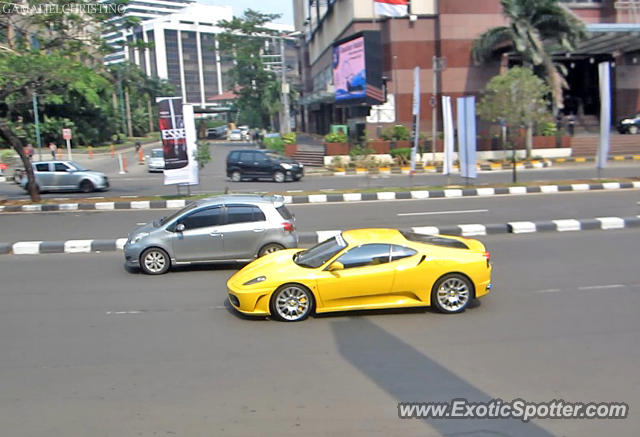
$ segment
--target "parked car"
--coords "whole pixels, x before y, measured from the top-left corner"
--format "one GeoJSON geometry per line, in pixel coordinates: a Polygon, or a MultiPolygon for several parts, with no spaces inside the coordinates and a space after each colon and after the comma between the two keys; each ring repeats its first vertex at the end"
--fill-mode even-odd
{"type": "Polygon", "coordinates": [[[307,250],[293,249],[270,254],[249,264],[232,276],[227,283],[229,302],[241,313],[259,316],[270,316],[283,321],[301,321],[312,313],[389,308],[404,308],[433,306],[440,312],[452,314],[464,311],[473,300],[489,293],[491,289],[491,271],[490,255],[481,241],[461,237],[425,235],[391,229],[358,229],[346,231],[307,250]]]}
{"type": "Polygon", "coordinates": [[[235,129],[231,131],[229,135],[229,140],[232,141],[242,141],[244,140],[242,132],[240,129],[235,129]]]}
{"type": "Polygon", "coordinates": [[[247,261],[281,249],[297,247],[298,237],[295,231],[295,219],[286,207],[281,196],[264,197],[256,195],[228,195],[214,197],[192,203],[168,216],[143,226],[130,233],[124,248],[125,266],[133,268],[140,268],[147,274],[163,274],[172,266],[184,264],[240,261],[247,261]]]}
{"type": "MultiPolygon", "coordinates": [[[[80,191],[86,193],[98,190],[105,191],[109,189],[109,182],[107,176],[100,172],[92,171],[73,161],[45,161],[32,163],[34,173],[37,187],[40,192],[45,191],[80,191]]],[[[21,181],[22,188],[27,189],[27,177],[25,173],[21,181]]]]}
{"type": "Polygon", "coordinates": [[[227,134],[227,127],[225,126],[219,126],[219,127],[207,129],[207,138],[210,139],[222,139],[226,138],[227,134]]]}
{"type": "Polygon", "coordinates": [[[226,168],[227,175],[233,182],[238,182],[245,178],[257,179],[266,178],[271,179],[277,182],[283,182],[287,179],[296,180],[300,180],[304,174],[304,165],[294,160],[271,151],[265,150],[234,150],[227,155],[226,168]]]}
{"type": "Polygon", "coordinates": [[[628,133],[629,134],[636,134],[640,133],[640,113],[638,113],[633,116],[628,117],[620,120],[617,126],[617,130],[622,134],[628,133]]]}
{"type": "Polygon", "coordinates": [[[165,166],[164,157],[164,152],[162,148],[158,148],[156,149],[152,149],[151,154],[147,156],[147,168],[149,172],[159,172],[163,171],[165,166]]]}

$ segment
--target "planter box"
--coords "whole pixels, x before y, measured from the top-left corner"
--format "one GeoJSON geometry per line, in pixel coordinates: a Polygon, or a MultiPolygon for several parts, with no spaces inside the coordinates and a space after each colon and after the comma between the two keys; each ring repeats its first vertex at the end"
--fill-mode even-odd
{"type": "Polygon", "coordinates": [[[533,149],[548,148],[555,148],[556,146],[556,137],[554,136],[534,136],[533,139],[533,149]]]}
{"type": "Polygon", "coordinates": [[[284,147],[284,152],[286,156],[293,156],[297,151],[297,144],[285,144],[284,147]]]}
{"type": "Polygon", "coordinates": [[[396,148],[411,148],[412,144],[411,145],[411,141],[407,140],[401,140],[396,142],[396,148]]]}
{"type": "Polygon", "coordinates": [[[369,147],[374,150],[374,153],[379,154],[386,154],[390,153],[391,145],[389,141],[381,140],[373,140],[369,142],[369,147]]]}
{"type": "Polygon", "coordinates": [[[331,143],[327,142],[325,145],[325,155],[329,156],[344,155],[349,155],[349,147],[348,143],[331,143]]]}

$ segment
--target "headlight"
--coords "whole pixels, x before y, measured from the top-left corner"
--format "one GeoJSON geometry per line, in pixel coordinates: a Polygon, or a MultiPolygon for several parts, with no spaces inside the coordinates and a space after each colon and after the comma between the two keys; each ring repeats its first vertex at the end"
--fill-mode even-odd
{"type": "Polygon", "coordinates": [[[299,163],[299,167],[302,168],[305,166],[301,163],[299,163]]]}
{"type": "Polygon", "coordinates": [[[629,119],[625,119],[621,121],[621,124],[633,124],[634,122],[634,121],[629,119]]]}
{"type": "Polygon", "coordinates": [[[261,276],[254,278],[242,284],[246,286],[262,282],[266,280],[266,277],[264,276],[261,276]]]}
{"type": "Polygon", "coordinates": [[[286,163],[280,163],[281,167],[287,170],[293,169],[292,168],[292,166],[290,164],[286,163]]]}
{"type": "Polygon", "coordinates": [[[132,238],[131,243],[134,244],[140,241],[144,238],[148,236],[150,234],[147,232],[142,232],[137,234],[132,238]]]}

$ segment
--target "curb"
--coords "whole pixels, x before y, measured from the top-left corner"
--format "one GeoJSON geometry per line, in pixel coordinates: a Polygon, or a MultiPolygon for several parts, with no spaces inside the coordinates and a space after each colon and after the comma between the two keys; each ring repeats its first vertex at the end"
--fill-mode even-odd
{"type": "MultiPolygon", "coordinates": [[[[346,169],[342,171],[329,171],[328,174],[335,176],[355,175],[402,174],[410,174],[410,167],[388,166],[386,167],[380,167],[368,170],[364,168],[346,169]]],[[[525,163],[516,163],[516,169],[530,169],[552,167],[552,162],[546,158],[545,160],[535,160],[525,163]]],[[[477,171],[484,172],[502,170],[508,170],[512,169],[512,163],[497,163],[493,164],[476,164],[477,171]]],[[[442,172],[442,165],[417,165],[414,174],[434,173],[438,173],[442,172]]],[[[453,165],[452,170],[459,170],[459,165],[453,165]]]]}
{"type": "MultiPolygon", "coordinates": [[[[485,197],[500,195],[520,195],[536,193],[553,193],[557,192],[613,190],[640,188],[640,181],[632,182],[609,182],[590,184],[551,185],[502,187],[494,188],[489,187],[456,189],[404,191],[398,192],[386,191],[370,193],[317,194],[293,196],[283,195],[285,204],[331,203],[335,202],[378,201],[438,198],[485,197]]],[[[188,201],[184,199],[174,199],[163,201],[147,201],[79,203],[41,204],[0,206],[0,213],[33,212],[89,211],[134,210],[163,209],[175,209],[184,207],[188,201]]]]}
{"type": "MultiPolygon", "coordinates": [[[[555,163],[578,163],[595,162],[596,158],[592,156],[587,157],[577,157],[555,158],[551,158],[551,161],[555,163]]],[[[640,155],[609,155],[607,161],[631,161],[640,160],[640,155]]]]}
{"type": "MultiPolygon", "coordinates": [[[[640,215],[632,217],[601,217],[589,219],[564,219],[540,221],[519,221],[497,224],[464,224],[443,226],[439,227],[431,226],[413,227],[407,230],[421,234],[438,234],[470,237],[500,234],[520,234],[542,232],[570,232],[592,230],[610,230],[640,227],[640,215]]],[[[62,253],[96,253],[122,250],[128,238],[120,238],[112,240],[89,240],[43,241],[23,241],[11,243],[0,243],[0,255],[32,255],[62,253]]],[[[342,232],[342,230],[324,230],[326,231],[303,232],[298,233],[300,245],[311,245],[316,244],[342,232]]]]}

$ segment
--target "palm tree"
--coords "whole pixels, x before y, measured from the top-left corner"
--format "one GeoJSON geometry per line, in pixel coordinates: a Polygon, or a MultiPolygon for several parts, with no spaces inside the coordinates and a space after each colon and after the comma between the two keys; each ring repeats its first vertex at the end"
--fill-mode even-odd
{"type": "Polygon", "coordinates": [[[497,55],[514,50],[521,56],[524,65],[532,67],[536,73],[545,79],[551,91],[554,117],[563,106],[562,89],[568,89],[568,85],[563,75],[565,71],[564,66],[554,63],[552,59],[552,50],[562,48],[568,52],[573,51],[576,45],[585,35],[585,27],[583,23],[556,0],[501,0],[504,15],[509,20],[509,25],[489,29],[473,42],[472,53],[476,62],[487,62],[495,59],[497,55]]]}

